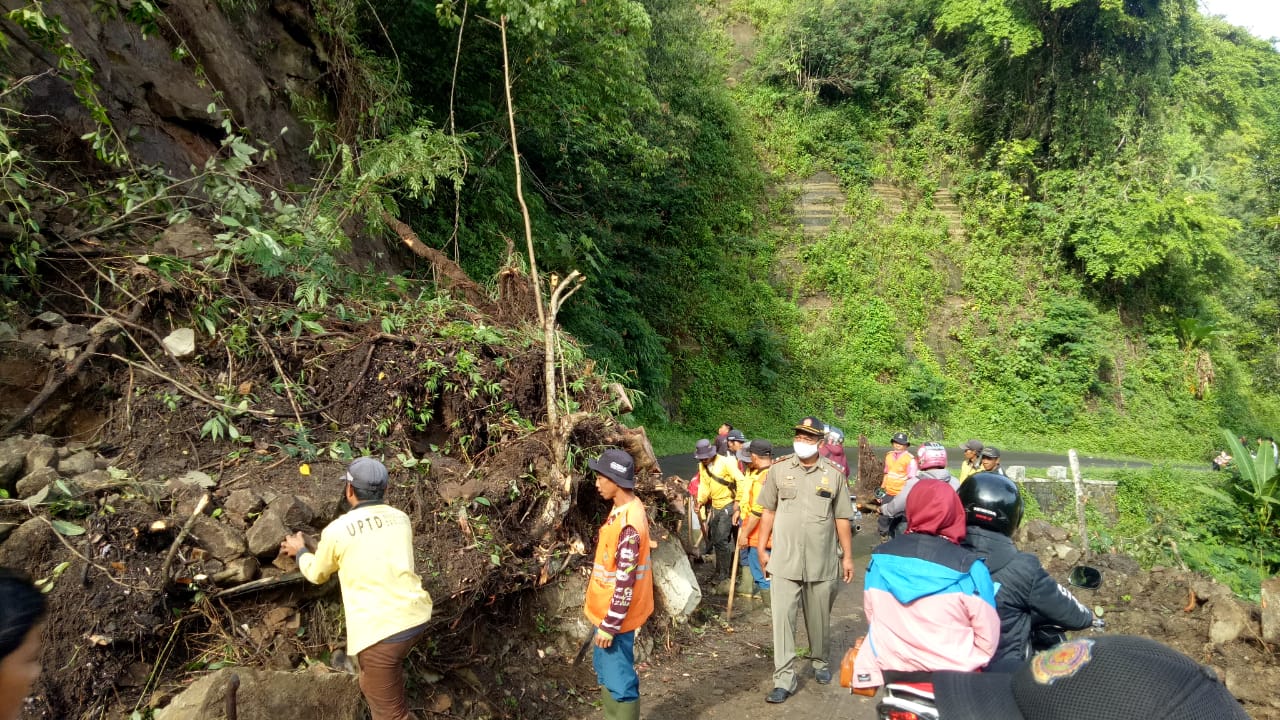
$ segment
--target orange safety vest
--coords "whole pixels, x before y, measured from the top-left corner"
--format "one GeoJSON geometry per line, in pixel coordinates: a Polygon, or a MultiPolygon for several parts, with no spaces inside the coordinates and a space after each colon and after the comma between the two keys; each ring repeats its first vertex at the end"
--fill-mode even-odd
{"type": "Polygon", "coordinates": [[[904,450],[895,457],[893,450],[886,454],[882,486],[887,494],[891,496],[896,496],[902,491],[908,478],[908,470],[914,459],[910,452],[904,450]]]}
{"type": "Polygon", "coordinates": [[[621,632],[625,633],[639,628],[652,613],[654,608],[652,564],[650,558],[650,540],[647,516],[643,505],[637,497],[622,507],[614,510],[600,529],[593,570],[586,592],[584,613],[593,625],[598,627],[607,615],[614,592],[618,543],[622,529],[629,524],[639,532],[639,551],[631,602],[626,615],[621,624],[621,632]]]}

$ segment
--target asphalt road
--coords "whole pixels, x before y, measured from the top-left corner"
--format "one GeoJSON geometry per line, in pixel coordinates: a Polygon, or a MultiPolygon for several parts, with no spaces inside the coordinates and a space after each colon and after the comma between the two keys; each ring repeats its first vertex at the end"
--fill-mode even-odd
{"type": "MultiPolygon", "coordinates": [[[[1068,466],[1068,459],[1066,453],[1061,454],[1007,450],[1002,449],[1002,465],[1006,467],[1012,465],[1020,465],[1033,468],[1043,468],[1057,465],[1068,466]]],[[[692,477],[696,469],[696,463],[691,450],[688,454],[659,457],[659,462],[664,476],[676,475],[685,478],[692,477]]],[[[1151,462],[1093,457],[1081,454],[1079,458],[1082,469],[1093,468],[1147,468],[1152,466],[1151,462]]],[[[958,447],[948,447],[949,468],[956,474],[963,454],[958,447]]],[[[775,450],[781,455],[792,444],[788,442],[774,442],[775,450]]],[[[889,451],[888,447],[872,446],[876,455],[881,458],[889,451]]],[[[856,454],[856,445],[846,445],[846,452],[852,460],[856,454]]]]}

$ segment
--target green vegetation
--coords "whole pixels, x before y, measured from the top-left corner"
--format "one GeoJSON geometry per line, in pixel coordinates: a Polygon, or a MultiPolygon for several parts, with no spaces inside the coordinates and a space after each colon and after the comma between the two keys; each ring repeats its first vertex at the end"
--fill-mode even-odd
{"type": "MultiPolygon", "coordinates": [[[[131,163],[128,130],[106,115],[93,69],[60,21],[39,1],[8,13],[12,26],[55,55],[55,72],[82,103],[96,127],[82,139],[104,166],[70,191],[49,184],[50,159],[31,155],[22,140],[28,118],[0,112],[0,196],[7,218],[0,279],[7,294],[20,293],[52,243],[41,218],[68,205],[90,235],[139,232],[199,215],[213,222],[218,246],[207,270],[223,273],[247,264],[281,285],[291,306],[265,314],[228,304],[211,281],[174,257],[139,259],[151,273],[189,283],[198,327],[237,354],[251,352],[254,327],[279,326],[298,338],[321,334],[328,319],[377,319],[388,334],[437,311],[432,291],[413,280],[351,274],[343,253],[400,221],[483,283],[529,260],[514,256],[523,221],[516,201],[497,18],[508,17],[516,122],[537,260],[547,275],[583,271],[588,282],[560,316],[590,358],[648,399],[637,411],[661,450],[682,450],[726,419],[751,434],[782,435],[796,417],[815,412],[854,435],[907,427],[918,436],[980,436],[999,445],[1201,460],[1220,446],[1219,426],[1253,436],[1280,421],[1280,276],[1280,53],[1240,30],[1199,15],[1194,0],[741,0],[719,5],[657,0],[443,2],[436,4],[328,0],[314,4],[318,36],[332,69],[330,101],[295,98],[314,135],[311,152],[322,172],[313,187],[286,193],[256,181],[254,170],[272,154],[270,142],[246,137],[220,102],[209,106],[225,132],[218,153],[189,176],[131,163]],[[821,170],[836,177],[846,200],[837,223],[808,237],[795,228],[796,185],[821,170]]],[[[1251,531],[1218,521],[1169,530],[1246,540],[1271,525],[1270,478],[1245,478],[1251,531]]],[[[207,435],[233,437],[247,405],[227,391],[202,428],[207,435]]],[[[147,34],[176,33],[153,3],[125,14],[147,34]]],[[[1178,482],[1158,472],[1134,487],[1170,499],[1178,482]]],[[[5,107],[17,107],[22,84],[12,77],[0,90],[5,107]]],[[[432,409],[406,403],[404,421],[425,426],[432,409]]],[[[261,12],[256,2],[225,2],[231,13],[261,12]]],[[[429,382],[447,382],[439,367],[421,367],[429,382]]],[[[304,380],[281,378],[285,395],[304,380]]],[[[1271,548],[1245,545],[1249,558],[1271,548]]]]}

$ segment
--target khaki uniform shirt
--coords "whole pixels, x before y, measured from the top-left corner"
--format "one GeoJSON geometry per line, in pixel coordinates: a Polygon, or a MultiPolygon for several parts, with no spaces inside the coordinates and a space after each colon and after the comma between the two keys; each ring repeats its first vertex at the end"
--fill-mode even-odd
{"type": "Polygon", "coordinates": [[[848,519],[854,512],[843,472],[831,462],[821,458],[814,466],[806,468],[792,455],[775,462],[769,470],[756,502],[765,509],[774,511],[775,515],[772,531],[773,547],[768,565],[769,573],[792,581],[809,582],[838,579],[841,568],[837,550],[839,546],[835,526],[835,519],[848,519]]]}

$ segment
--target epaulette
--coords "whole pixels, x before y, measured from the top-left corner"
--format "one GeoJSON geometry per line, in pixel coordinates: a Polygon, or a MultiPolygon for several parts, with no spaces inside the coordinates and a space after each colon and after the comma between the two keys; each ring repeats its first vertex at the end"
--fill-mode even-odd
{"type": "Polygon", "coordinates": [[[791,459],[795,457],[794,453],[782,456],[775,459],[775,463],[786,461],[791,459]]]}

